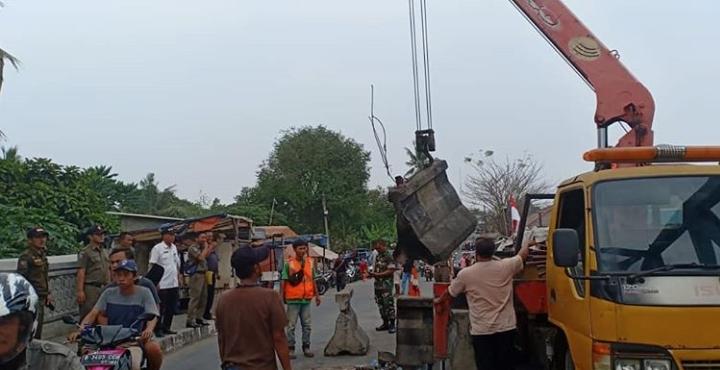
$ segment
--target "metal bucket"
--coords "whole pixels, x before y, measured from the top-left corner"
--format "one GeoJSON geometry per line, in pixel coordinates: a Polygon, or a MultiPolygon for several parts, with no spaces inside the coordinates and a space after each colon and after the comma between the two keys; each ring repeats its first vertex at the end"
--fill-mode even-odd
{"type": "Polygon", "coordinates": [[[398,246],[410,257],[414,259],[422,259],[432,263],[448,259],[452,253],[473,231],[476,227],[477,223],[476,219],[462,203],[456,191],[449,182],[446,174],[447,162],[440,160],[435,160],[430,166],[412,176],[405,184],[389,189],[389,199],[394,204],[397,216],[398,246]]]}

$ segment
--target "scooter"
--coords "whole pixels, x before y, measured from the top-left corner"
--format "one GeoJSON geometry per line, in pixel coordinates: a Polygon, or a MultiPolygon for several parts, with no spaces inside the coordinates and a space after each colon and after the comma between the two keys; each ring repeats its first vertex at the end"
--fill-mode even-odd
{"type": "MultiPolygon", "coordinates": [[[[103,326],[99,325],[82,327],[78,346],[82,349],[81,364],[88,370],[147,370],[147,365],[144,350],[139,341],[141,332],[134,328],[139,324],[153,319],[155,316],[151,314],[142,314],[128,329],[118,325],[109,325],[103,326]]],[[[71,316],[66,316],[61,319],[65,324],[79,326],[78,322],[71,316]]]]}
{"type": "Polygon", "coordinates": [[[319,295],[324,295],[328,291],[330,287],[334,286],[334,277],[332,272],[328,271],[323,274],[319,275],[315,280],[319,295]]]}

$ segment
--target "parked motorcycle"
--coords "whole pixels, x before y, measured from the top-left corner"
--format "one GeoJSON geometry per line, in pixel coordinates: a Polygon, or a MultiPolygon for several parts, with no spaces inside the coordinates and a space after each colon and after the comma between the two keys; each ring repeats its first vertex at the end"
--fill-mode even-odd
{"type": "Polygon", "coordinates": [[[319,295],[324,295],[331,287],[335,285],[335,280],[334,275],[332,271],[328,271],[323,274],[321,274],[315,278],[315,280],[319,295]]]}
{"type": "MultiPolygon", "coordinates": [[[[128,328],[117,325],[102,325],[88,326],[82,328],[78,345],[82,350],[81,363],[87,370],[147,370],[147,363],[142,345],[139,341],[141,332],[134,328],[141,323],[151,320],[156,316],[150,314],[143,314],[128,328]]],[[[64,323],[71,325],[79,326],[77,321],[71,316],[62,317],[64,323]]]]}

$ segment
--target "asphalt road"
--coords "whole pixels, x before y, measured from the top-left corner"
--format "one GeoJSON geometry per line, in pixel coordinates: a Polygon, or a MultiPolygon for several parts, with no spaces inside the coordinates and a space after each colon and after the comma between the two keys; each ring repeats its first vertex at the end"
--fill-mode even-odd
{"type": "MultiPolygon", "coordinates": [[[[333,335],[335,322],[339,309],[333,298],[336,290],[332,289],[323,297],[321,306],[313,306],[312,316],[313,320],[311,342],[311,349],[317,355],[312,359],[306,359],[298,352],[298,358],[293,361],[293,369],[307,369],[330,366],[341,366],[368,365],[377,358],[377,350],[394,352],[395,346],[395,337],[385,332],[377,333],[374,329],[381,321],[377,307],[374,302],[372,281],[354,283],[349,285],[354,291],[351,303],[358,317],[359,323],[370,337],[370,348],[368,356],[356,356],[326,357],[322,355],[325,346],[333,335]]],[[[220,364],[217,346],[217,340],[213,337],[184,348],[166,357],[163,369],[184,370],[219,369],[220,364]]],[[[430,294],[432,288],[428,285],[423,285],[424,294],[430,294]]],[[[297,341],[300,342],[300,325],[298,321],[297,330],[297,341]]]]}
{"type": "MultiPolygon", "coordinates": [[[[323,298],[322,304],[317,307],[313,305],[312,317],[313,325],[311,350],[317,355],[312,359],[306,359],[298,352],[298,358],[292,361],[293,369],[308,370],[329,367],[347,367],[369,365],[376,359],[378,351],[395,352],[395,336],[384,332],[378,333],[374,329],[381,321],[373,296],[373,287],[371,281],[352,283],[349,287],[353,288],[352,305],[358,317],[359,323],[370,337],[370,349],[367,356],[353,356],[327,357],[323,356],[324,347],[333,335],[335,323],[339,310],[333,299],[335,290],[330,290],[323,298]]],[[[191,370],[220,369],[220,363],[217,345],[217,339],[213,337],[184,348],[166,357],[163,369],[174,370],[191,370]]],[[[432,292],[431,284],[421,280],[421,288],[423,296],[430,296],[432,292]]],[[[517,370],[536,370],[532,366],[522,365],[517,370]]],[[[300,325],[298,321],[297,330],[297,341],[300,342],[300,325]]]]}

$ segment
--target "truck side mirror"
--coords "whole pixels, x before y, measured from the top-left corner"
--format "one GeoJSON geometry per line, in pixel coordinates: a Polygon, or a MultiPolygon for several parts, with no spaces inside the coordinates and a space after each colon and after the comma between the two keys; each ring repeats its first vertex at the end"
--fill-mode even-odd
{"type": "Polygon", "coordinates": [[[559,267],[570,268],[578,266],[580,250],[577,231],[573,229],[557,229],[553,232],[552,239],[553,244],[552,247],[554,264],[559,267]]]}

